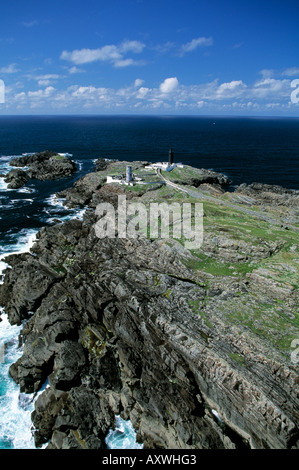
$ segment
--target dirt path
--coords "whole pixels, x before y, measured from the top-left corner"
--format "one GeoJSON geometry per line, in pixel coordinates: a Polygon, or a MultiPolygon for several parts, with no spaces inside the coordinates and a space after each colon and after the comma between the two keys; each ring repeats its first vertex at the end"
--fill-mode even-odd
{"type": "Polygon", "coordinates": [[[282,223],[281,221],[270,216],[269,215],[260,213],[251,209],[244,208],[234,204],[227,201],[222,200],[212,196],[205,195],[199,190],[192,190],[188,188],[181,187],[181,186],[166,179],[162,174],[160,169],[156,170],[158,176],[169,186],[186,193],[192,197],[198,199],[205,200],[227,206],[233,209],[267,222],[274,225],[278,225],[281,227],[288,229],[292,229],[299,232],[299,227],[294,226],[290,224],[282,223]]]}

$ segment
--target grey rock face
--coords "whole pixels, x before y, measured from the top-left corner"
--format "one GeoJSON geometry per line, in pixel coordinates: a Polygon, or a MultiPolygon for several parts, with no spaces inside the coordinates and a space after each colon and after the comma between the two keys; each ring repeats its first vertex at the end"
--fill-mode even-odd
{"type": "Polygon", "coordinates": [[[236,325],[228,329],[217,310],[225,298],[218,295],[229,287],[225,280],[214,292],[210,282],[210,327],[190,307],[190,299],[203,304],[207,301],[207,284],[205,279],[194,278],[194,274],[182,262],[182,248],[173,244],[171,254],[162,241],[107,239],[100,240],[94,235],[92,214],[83,223],[75,221],[42,230],[34,250],[36,257],[22,255],[19,263],[14,258],[14,268],[10,270],[0,291],[5,291],[5,307],[11,320],[24,318],[24,311],[36,309],[22,331],[25,342],[23,355],[11,369],[11,374],[25,392],[37,390],[48,376],[49,386],[37,401],[33,418],[37,446],[50,439],[49,448],[102,448],[105,434],[113,424],[114,413],[121,413],[124,418],[131,418],[138,432],[139,439],[148,447],[179,448],[287,448],[295,445],[297,438],[296,422],[298,410],[295,392],[296,370],[280,362],[274,350],[269,355],[262,342],[258,344],[236,325]],[[32,283],[27,282],[25,272],[29,274],[33,265],[35,276],[32,283]],[[59,276],[53,268],[53,259],[61,269],[59,276]],[[70,250],[61,250],[68,245],[70,250]],[[216,418],[213,409],[221,418],[216,418]]]}
{"type": "Polygon", "coordinates": [[[17,189],[25,185],[27,182],[29,178],[26,172],[22,170],[11,170],[6,176],[5,174],[4,181],[8,184],[8,188],[11,189],[17,189]]]}
{"type": "Polygon", "coordinates": [[[74,162],[68,158],[57,154],[55,152],[45,151],[32,155],[13,158],[9,161],[11,166],[22,167],[27,167],[26,171],[20,170],[12,170],[6,177],[7,180],[12,180],[9,185],[14,184],[10,188],[15,189],[22,186],[27,182],[29,178],[37,179],[41,181],[48,180],[52,180],[71,176],[76,170],[76,166],[74,162]]]}
{"type": "MultiPolygon", "coordinates": [[[[86,211],[83,221],[75,220],[41,229],[31,254],[13,255],[4,260],[10,265],[0,288],[0,304],[4,306],[11,323],[24,324],[21,335],[24,345],[23,354],[9,371],[23,392],[30,393],[38,390],[48,377],[49,385],[37,399],[32,417],[36,446],[47,443],[50,449],[103,448],[105,436],[114,423],[115,414],[131,419],[141,442],[148,448],[217,449],[254,448],[298,448],[298,367],[276,347],[287,323],[290,336],[294,331],[284,318],[293,318],[299,292],[289,283],[281,283],[270,278],[265,267],[251,267],[245,276],[222,276],[213,274],[214,260],[218,270],[226,263],[234,263],[233,269],[237,269],[241,254],[257,263],[279,254],[281,245],[274,239],[265,244],[252,245],[252,237],[232,243],[229,231],[207,231],[205,249],[210,261],[210,273],[203,270],[204,263],[175,240],[125,239],[99,239],[94,232],[96,217],[93,209],[86,211]],[[280,328],[273,329],[268,313],[274,302],[275,308],[272,312],[280,328]]],[[[83,178],[71,191],[69,198],[86,197],[92,209],[95,199],[113,202],[121,189],[108,191],[99,184],[98,175],[83,178]]]]}

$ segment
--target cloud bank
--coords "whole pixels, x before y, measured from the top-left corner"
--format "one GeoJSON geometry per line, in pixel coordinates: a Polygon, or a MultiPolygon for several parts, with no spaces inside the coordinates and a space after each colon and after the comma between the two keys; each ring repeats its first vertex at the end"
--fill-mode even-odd
{"type": "Polygon", "coordinates": [[[263,78],[250,85],[241,80],[235,80],[221,83],[217,80],[197,85],[185,85],[179,82],[178,77],[166,77],[157,87],[148,87],[143,79],[136,78],[131,85],[119,88],[98,87],[91,85],[84,86],[80,85],[72,85],[64,89],[59,89],[49,85],[48,82],[56,78],[55,74],[41,76],[37,83],[44,83],[48,86],[32,91],[21,91],[8,87],[6,105],[7,109],[14,108],[18,110],[42,109],[46,108],[50,111],[103,112],[148,112],[152,111],[169,112],[203,112],[250,111],[265,111],[273,109],[287,110],[298,105],[291,102],[291,93],[295,91],[292,87],[293,80],[283,79],[263,78]]]}

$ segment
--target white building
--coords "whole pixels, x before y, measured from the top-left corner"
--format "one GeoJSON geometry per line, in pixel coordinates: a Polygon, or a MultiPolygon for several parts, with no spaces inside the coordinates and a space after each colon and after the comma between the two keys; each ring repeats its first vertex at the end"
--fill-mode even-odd
{"type": "Polygon", "coordinates": [[[105,182],[110,183],[122,183],[122,181],[123,181],[121,176],[107,176],[107,181],[105,182]]]}
{"type": "Polygon", "coordinates": [[[176,163],[170,164],[167,162],[159,162],[155,163],[152,163],[151,165],[144,167],[147,169],[160,169],[164,171],[170,171],[177,167],[180,168],[184,168],[184,165],[181,163],[176,163]]]}

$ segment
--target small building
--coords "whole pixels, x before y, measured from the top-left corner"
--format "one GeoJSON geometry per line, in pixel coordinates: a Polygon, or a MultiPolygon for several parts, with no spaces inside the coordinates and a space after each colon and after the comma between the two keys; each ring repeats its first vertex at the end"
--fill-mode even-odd
{"type": "Polygon", "coordinates": [[[158,169],[169,172],[170,171],[177,167],[182,168],[184,168],[184,165],[181,163],[174,163],[174,152],[172,148],[169,149],[168,162],[161,162],[153,163],[148,166],[144,167],[147,169],[153,169],[157,170],[158,169]]]}
{"type": "Polygon", "coordinates": [[[145,167],[145,168],[152,169],[160,169],[165,171],[169,171],[170,166],[168,162],[156,162],[158,163],[153,163],[150,165],[145,167]]]}
{"type": "Polygon", "coordinates": [[[114,176],[108,175],[107,177],[107,181],[105,182],[110,183],[122,183],[122,177],[117,175],[112,175],[114,176]]]}
{"type": "Polygon", "coordinates": [[[169,164],[169,162],[158,162],[156,163],[152,163],[151,165],[144,167],[147,169],[160,169],[164,171],[170,172],[171,171],[175,168],[177,167],[182,168],[184,168],[184,165],[181,163],[177,163],[169,164]]]}

